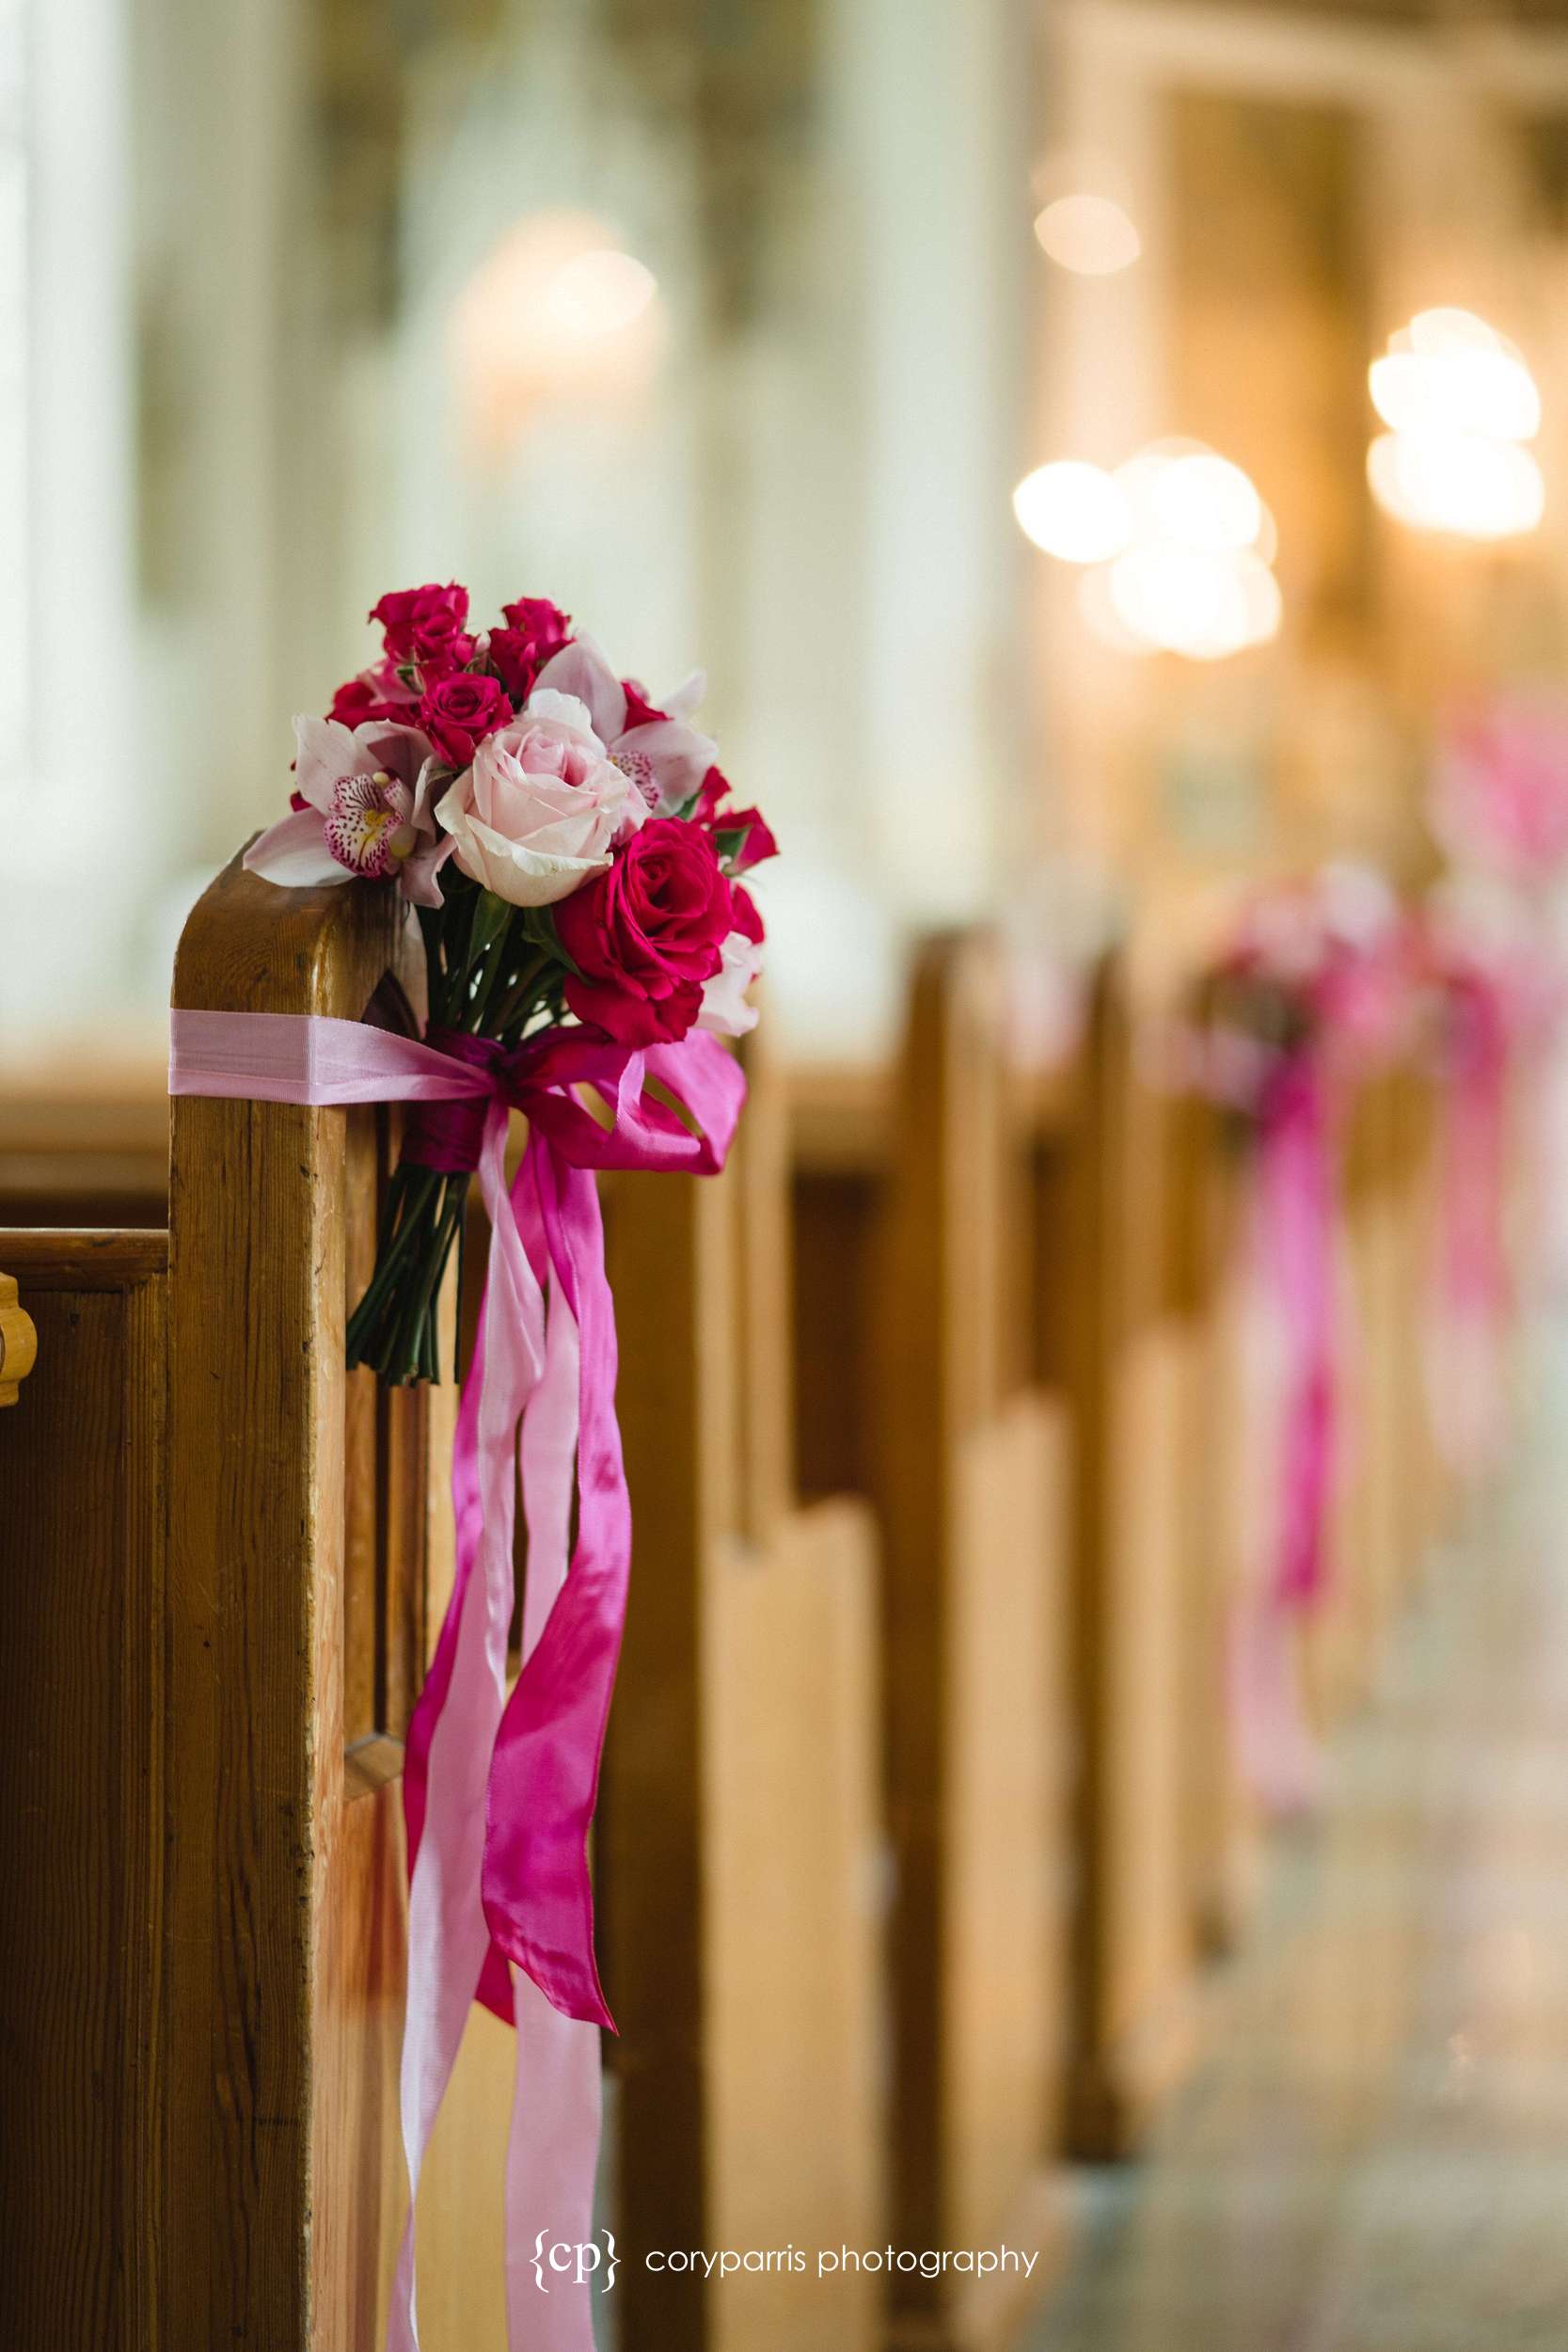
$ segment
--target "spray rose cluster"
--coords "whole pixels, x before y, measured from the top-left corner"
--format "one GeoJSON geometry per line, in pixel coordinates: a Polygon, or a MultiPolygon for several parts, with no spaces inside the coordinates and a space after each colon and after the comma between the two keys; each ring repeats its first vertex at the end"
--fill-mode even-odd
{"type": "MultiPolygon", "coordinates": [[[[383,596],[369,615],[383,635],[379,658],[337,690],[325,717],[299,716],[291,810],[246,851],[245,866],[273,882],[295,887],[389,880],[417,912],[426,946],[432,1041],[467,1035],[513,1052],[550,1026],[574,1025],[628,1050],[677,1042],[694,1026],[733,1038],[755,1025],[748,994],[761,969],[764,925],[743,878],[777,850],[772,834],[755,807],[736,807],[714,741],[694,723],[705,681],[697,674],[657,705],[548,598],[521,598],[503,607],[499,626],[475,630],[465,587],[433,582],[383,596]]],[[[390,1380],[435,1376],[434,1295],[459,1221],[467,1180],[404,1164],[394,1180],[376,1276],[350,1327],[350,1361],[372,1361],[390,1380]]]]}

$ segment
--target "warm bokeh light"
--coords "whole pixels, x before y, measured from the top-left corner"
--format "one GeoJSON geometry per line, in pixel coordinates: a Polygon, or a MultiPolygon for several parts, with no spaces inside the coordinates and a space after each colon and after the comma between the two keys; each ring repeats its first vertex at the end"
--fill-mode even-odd
{"type": "Polygon", "coordinates": [[[1095,464],[1064,459],[1044,465],[1027,475],[1013,493],[1014,513],[1026,536],[1042,551],[1071,564],[1097,564],[1116,555],[1130,543],[1132,526],[1127,497],[1117,481],[1095,464]]]}
{"type": "Polygon", "coordinates": [[[1251,551],[1194,548],[1169,541],[1153,541],[1133,547],[1111,565],[1108,583],[1111,607],[1127,633],[1147,646],[1202,660],[1223,660],[1277,633],[1282,611],[1278,588],[1266,565],[1251,551]]]}
{"type": "Polygon", "coordinates": [[[1526,534],[1540,525],[1544,506],[1544,484],[1534,456],[1517,444],[1454,431],[1428,429],[1378,436],[1369,449],[1368,472],[1373,494],[1386,512],[1409,527],[1481,540],[1495,540],[1526,534]]]}
{"type": "Polygon", "coordinates": [[[1167,438],[1139,451],[1110,474],[1083,461],[1058,461],[1037,469],[1014,492],[1015,512],[1027,535],[1047,553],[1087,567],[1077,594],[1085,626],[1099,642],[1124,655],[1165,650],[1197,661],[1221,660],[1276,636],[1282,622],[1282,597],[1270,566],[1276,544],[1273,519],[1245,471],[1198,441],[1167,438]]]}
{"type": "Polygon", "coordinates": [[[658,289],[653,273],[632,256],[613,246],[592,248],[562,263],[548,282],[545,298],[549,314],[569,332],[584,338],[598,338],[630,326],[655,300],[658,289]]]}
{"type": "Polygon", "coordinates": [[[1137,261],[1143,247],[1136,226],[1125,209],[1109,196],[1083,191],[1067,194],[1045,205],[1035,221],[1035,234],[1047,256],[1074,274],[1093,277],[1113,275],[1137,261]]]}
{"type": "Polygon", "coordinates": [[[1534,437],[1541,424],[1541,400],[1534,379],[1518,350],[1480,317],[1460,309],[1439,308],[1423,311],[1390,338],[1387,351],[1369,370],[1371,402],[1392,432],[1375,437],[1368,453],[1368,476],[1374,497],[1389,516],[1412,528],[1485,541],[1522,535],[1537,528],[1544,507],[1544,486],[1537,461],[1521,444],[1534,437]]]}
{"type": "Polygon", "coordinates": [[[1087,630],[1106,649],[1130,659],[1153,655],[1158,649],[1154,643],[1132,631],[1122,619],[1112,591],[1114,565],[1105,563],[1085,570],[1078,582],[1076,598],[1079,613],[1087,630]]]}
{"type": "Polygon", "coordinates": [[[1442,426],[1513,441],[1531,438],[1539,429],[1542,408],[1536,385],[1519,352],[1478,317],[1461,310],[1436,310],[1421,313],[1390,339],[1387,353],[1373,362],[1369,374],[1371,396],[1381,417],[1396,431],[1442,426]]]}
{"type": "Polygon", "coordinates": [[[661,315],[657,279],[645,264],[622,248],[611,227],[594,215],[562,210],[535,213],[515,224],[475,269],[453,308],[452,329],[456,373],[471,432],[482,446],[504,446],[539,401],[563,397],[598,402],[625,402],[645,386],[659,346],[661,315]]]}
{"type": "Polygon", "coordinates": [[[1243,469],[1212,452],[1191,452],[1174,455],[1159,467],[1150,487],[1154,511],[1164,532],[1184,546],[1218,551],[1240,550],[1255,546],[1261,532],[1264,508],[1256,489],[1243,469]]]}

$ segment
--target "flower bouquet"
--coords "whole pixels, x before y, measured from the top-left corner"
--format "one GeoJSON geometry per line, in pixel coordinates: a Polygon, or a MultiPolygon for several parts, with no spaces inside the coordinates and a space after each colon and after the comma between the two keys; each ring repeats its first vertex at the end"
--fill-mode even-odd
{"type": "Polygon", "coordinates": [[[1321,1602],[1328,1579],[1330,1517],[1343,1418],[1337,1297],[1336,1231],[1338,1221],[1335,1080],[1377,1069],[1399,1047],[1413,1016],[1409,925],[1380,876],[1359,866],[1333,866],[1255,896],[1208,977],[1206,1020],[1193,1055],[1196,1084],[1245,1125],[1255,1154],[1251,1197],[1247,1409],[1259,1417],[1248,1450],[1272,1462],[1272,1491],[1257,1561],[1234,1605],[1228,1650],[1232,1715],[1241,1765],[1267,1809],[1284,1816],[1312,1805],[1320,1789],[1321,1761],[1304,1701],[1292,1621],[1321,1602]]]}
{"type": "Polygon", "coordinates": [[[1396,902],[1378,874],[1357,866],[1329,866],[1304,879],[1259,893],[1244,909],[1235,932],[1211,971],[1206,1033],[1198,1058],[1199,1084],[1217,1101],[1251,1118],[1266,1118],[1270,1095],[1307,1060],[1325,1072],[1364,1071],[1380,1063],[1395,1049],[1412,1012],[1412,938],[1396,902]]]}
{"type": "MultiPolygon", "coordinates": [[[[420,922],[429,974],[428,1043],[458,1060],[487,1066],[563,1026],[634,1051],[679,1042],[693,1026],[733,1038],[755,1023],[745,993],[760,969],[764,925],[740,877],[775,851],[774,838],[755,808],[736,809],[712,740],[691,723],[705,682],[696,675],[658,707],[547,598],[506,604],[499,627],[472,631],[466,588],[434,583],[384,596],[369,616],[383,631],[380,659],[339,688],[325,718],[298,717],[292,811],[250,846],[245,865],[271,882],[292,887],[393,878],[420,922]]],[[[369,1286],[348,1323],[348,1358],[398,1385],[441,1376],[436,1307],[476,1158],[483,1107],[470,1100],[411,1104],[369,1286]]]]}
{"type": "MultiPolygon", "coordinates": [[[[741,879],[776,846],[755,809],[735,809],[711,740],[692,723],[700,679],[657,706],[548,600],[518,600],[488,633],[470,630],[466,590],[431,584],[381,598],[381,657],[339,691],[325,718],[299,718],[293,809],[246,852],[249,869],[277,884],[394,883],[419,918],[428,971],[429,1022],[418,1039],[337,1017],[180,1009],[171,1027],[170,1091],[309,1104],[397,1101],[408,1107],[372,1281],[348,1324],[347,1355],[398,1384],[439,1376],[435,1302],[476,1170],[491,1227],[489,1273],[453,1437],[454,1576],[446,1613],[406,1736],[402,1781],[410,1886],[402,2125],[411,2191],[388,2320],[389,2352],[417,2352],[414,2214],[420,2168],[473,2001],[516,2026],[517,2089],[536,2165],[507,2167],[508,2240],[520,2250],[546,2227],[591,2237],[599,2123],[599,2028],[613,2026],[597,1972],[588,1848],[628,1589],[632,1515],[614,1406],[618,1355],[595,1182],[599,1168],[716,1173],[723,1165],[744,1099],[744,1076],[720,1041],[749,1030],[764,928],[741,879]],[[515,1528],[519,1463],[528,1548],[517,1673],[507,1662],[516,1597],[515,1528]],[[510,1176],[505,1145],[512,1110],[528,1118],[528,1147],[510,1176]]],[[[591,2340],[581,2273],[551,2308],[551,2343],[591,2340]]],[[[510,2312],[510,2343],[540,2340],[519,2305],[510,2312]]]]}

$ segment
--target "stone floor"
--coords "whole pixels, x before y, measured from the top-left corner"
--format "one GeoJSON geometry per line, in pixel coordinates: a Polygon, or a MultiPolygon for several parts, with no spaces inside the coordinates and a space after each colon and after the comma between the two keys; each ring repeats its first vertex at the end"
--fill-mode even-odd
{"type": "Polygon", "coordinates": [[[1546,1383],[1555,1404],[1504,1489],[1434,1573],[1399,1640],[1376,1700],[1338,1741],[1324,1818],[1278,1854],[1259,1932],[1210,1990],[1202,2063],[1144,2166],[1085,2176],[1080,2249],[1028,2352],[1568,2352],[1568,1368],[1558,1364],[1546,1383]]]}

